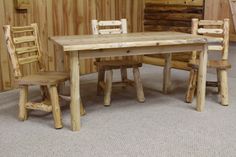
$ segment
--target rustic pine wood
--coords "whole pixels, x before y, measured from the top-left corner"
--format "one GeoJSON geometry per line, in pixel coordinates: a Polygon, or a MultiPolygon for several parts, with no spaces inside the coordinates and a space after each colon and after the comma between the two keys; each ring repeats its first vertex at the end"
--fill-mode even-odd
{"type": "MultiPolygon", "coordinates": [[[[138,32],[143,31],[143,23],[145,22],[143,16],[145,3],[160,3],[180,5],[186,2],[186,5],[192,5],[195,7],[203,4],[198,1],[186,0],[181,1],[177,0],[165,1],[167,0],[71,0],[30,0],[30,6],[27,12],[20,12],[15,9],[14,0],[0,0],[0,13],[1,17],[0,24],[0,29],[4,25],[8,24],[10,25],[19,26],[28,25],[33,22],[38,23],[39,27],[43,53],[42,55],[46,70],[53,71],[62,67],[65,62],[66,57],[58,55],[58,51],[56,50],[51,42],[48,42],[48,37],[57,35],[90,34],[92,33],[90,28],[91,20],[95,18],[99,20],[107,20],[127,18],[130,32],[138,32]]],[[[14,79],[7,52],[3,43],[5,43],[3,31],[0,31],[0,83],[0,92],[15,88],[14,79]]],[[[233,22],[229,2],[228,0],[205,0],[204,19],[219,20],[226,18],[230,18],[232,24],[233,22]]],[[[81,63],[80,70],[81,74],[91,73],[97,71],[93,64],[93,60],[82,60],[81,63]]],[[[24,75],[34,73],[38,70],[32,66],[25,66],[23,70],[24,75]]],[[[233,23],[230,28],[230,38],[235,41],[236,37],[233,23]]],[[[184,64],[178,61],[174,61],[174,66],[173,68],[181,66],[184,64]]],[[[163,63],[163,58],[156,58],[153,57],[151,61],[156,59],[156,63],[163,63]]],[[[164,25],[162,28],[170,28],[164,23],[169,21],[157,20],[164,25]]],[[[183,22],[177,22],[172,25],[178,25],[183,22]]],[[[191,23],[187,23],[190,29],[191,23]]],[[[173,60],[176,60],[174,55],[173,60]]]]}
{"type": "MultiPolygon", "coordinates": [[[[203,19],[204,15],[204,0],[195,0],[191,1],[181,0],[172,0],[168,1],[162,0],[145,0],[144,21],[144,31],[175,31],[189,33],[191,32],[191,19],[196,18],[203,19]]],[[[191,57],[191,52],[187,52],[180,55],[178,54],[172,54],[171,64],[171,68],[185,70],[190,70],[188,63],[191,57]]],[[[150,64],[164,67],[164,70],[165,76],[169,73],[165,73],[166,67],[169,65],[166,65],[166,59],[165,55],[145,55],[143,58],[143,63],[150,64]]],[[[166,81],[164,78],[163,83],[163,92],[167,94],[167,88],[166,81]]]]}
{"type": "Polygon", "coordinates": [[[28,86],[26,85],[24,86],[20,86],[20,90],[19,103],[19,120],[23,120],[22,121],[26,120],[28,116],[26,107],[25,106],[28,101],[28,86]]]}
{"type": "Polygon", "coordinates": [[[137,97],[139,102],[144,102],[145,100],[143,89],[143,88],[140,75],[139,69],[140,68],[137,67],[133,68],[133,72],[135,85],[136,89],[137,97]]]}
{"type": "Polygon", "coordinates": [[[58,84],[65,81],[69,79],[69,75],[67,73],[59,72],[47,72],[45,71],[42,59],[38,26],[35,24],[31,24],[30,26],[22,27],[13,27],[9,25],[4,25],[4,30],[7,48],[10,56],[15,78],[17,83],[20,87],[19,113],[19,120],[27,120],[27,110],[39,110],[53,113],[54,120],[55,124],[54,123],[55,128],[62,128],[61,116],[59,103],[57,89],[58,84]],[[33,102],[28,100],[28,86],[32,85],[38,85],[41,86],[43,102],[33,102]],[[37,63],[39,68],[39,72],[35,74],[31,75],[24,76],[21,70],[22,66],[33,63],[37,63]],[[50,95],[50,102],[47,96],[46,89],[50,95]],[[18,34],[20,31],[21,37],[19,34],[16,38],[14,34],[18,34]],[[31,47],[34,47],[33,52],[31,47]]]}
{"type": "MultiPolygon", "coordinates": [[[[0,24],[0,29],[4,25],[24,26],[33,23],[38,23],[42,47],[42,56],[44,64],[46,70],[51,71],[68,69],[70,68],[63,64],[66,63],[66,55],[60,55],[52,43],[48,41],[48,37],[57,35],[92,34],[90,27],[92,19],[104,20],[108,20],[126,18],[128,19],[129,32],[141,32],[143,28],[142,20],[143,22],[143,4],[144,0],[134,0],[130,1],[122,0],[50,0],[29,0],[30,5],[27,11],[17,11],[14,4],[15,0],[0,0],[0,13],[1,17],[0,24]]],[[[15,88],[16,87],[14,78],[11,71],[12,71],[9,61],[9,57],[4,45],[5,41],[3,37],[3,31],[0,31],[0,92],[15,88]]],[[[81,60],[80,70],[81,74],[97,72],[92,59],[81,60]]],[[[33,74],[38,70],[33,66],[25,66],[22,71],[24,75],[33,74]]]]}
{"type": "Polygon", "coordinates": [[[165,57],[165,61],[163,75],[164,76],[163,79],[163,91],[166,95],[167,94],[171,85],[171,79],[170,81],[171,77],[171,68],[172,64],[171,66],[172,55],[170,54],[166,54],[165,57]]]}
{"type": "MultiPolygon", "coordinates": [[[[221,60],[209,60],[207,66],[209,68],[215,68],[217,71],[217,82],[214,83],[215,88],[217,86],[220,93],[221,99],[221,104],[224,105],[228,105],[229,101],[228,100],[228,89],[227,74],[227,70],[232,67],[228,61],[229,31],[229,19],[225,19],[225,20],[220,22],[216,20],[216,25],[214,25],[214,21],[210,22],[209,20],[207,21],[200,21],[197,19],[193,19],[192,22],[192,33],[195,34],[201,34],[210,35],[215,34],[220,35],[223,40],[223,41],[218,43],[218,46],[222,47],[222,49],[220,49],[216,46],[211,48],[210,50],[213,50],[221,52],[222,58],[221,56],[221,60]],[[210,28],[204,29],[206,28],[199,28],[205,26],[214,26],[219,28],[213,28],[211,31],[210,28]],[[218,31],[218,30],[222,30],[223,31],[218,31]],[[198,24],[201,23],[201,25],[198,24]],[[205,30],[207,31],[202,31],[205,30]]],[[[192,102],[194,94],[196,90],[196,84],[198,84],[196,79],[195,78],[197,71],[200,67],[199,65],[199,61],[196,56],[196,52],[193,52],[192,58],[189,63],[189,65],[192,69],[190,74],[188,92],[187,90],[186,98],[186,102],[192,102]]],[[[206,84],[212,86],[214,86],[212,82],[208,83],[206,84]]]]}
{"type": "Polygon", "coordinates": [[[200,106],[197,106],[197,111],[202,112],[204,110],[205,104],[205,98],[206,82],[207,65],[208,54],[207,56],[208,48],[206,44],[203,51],[200,55],[200,63],[198,75],[197,92],[197,104],[204,104],[200,106]],[[201,75],[204,74],[206,75],[201,75]]]}
{"type": "MultiPolygon", "coordinates": [[[[112,70],[116,69],[120,69],[121,71],[121,84],[124,85],[130,85],[130,82],[127,82],[127,69],[130,68],[137,68],[142,66],[142,63],[140,62],[135,61],[131,59],[127,59],[126,57],[121,58],[123,59],[102,60],[98,59],[95,63],[98,73],[97,91],[97,95],[101,94],[102,90],[106,90],[104,92],[104,104],[105,106],[109,106],[111,101],[112,83],[112,70]],[[104,81],[104,75],[106,75],[106,81],[104,81]],[[105,88],[102,87],[105,86],[105,88]]],[[[102,21],[92,20],[92,30],[94,35],[118,34],[127,34],[127,21],[126,19],[122,19],[120,20],[106,21],[102,21]],[[113,28],[108,28],[111,27],[113,28]]],[[[133,82],[141,84],[141,79],[135,77],[141,77],[135,73],[133,73],[137,75],[133,78],[140,81],[135,81],[133,82]]],[[[137,92],[138,100],[140,100],[139,95],[140,97],[140,91],[138,90],[142,90],[142,88],[138,88],[137,92]]],[[[135,86],[140,87],[140,84],[135,86]]]]}
{"type": "Polygon", "coordinates": [[[104,92],[104,106],[110,106],[111,102],[112,85],[113,72],[112,70],[109,70],[105,72],[105,77],[104,92]]]}
{"type": "Polygon", "coordinates": [[[50,97],[52,105],[52,111],[54,119],[54,127],[58,129],[62,128],[63,127],[62,124],[61,116],[61,112],[59,104],[59,99],[56,85],[52,85],[51,87],[50,84],[48,88],[49,88],[50,97]]]}
{"type": "Polygon", "coordinates": [[[70,65],[71,89],[71,101],[70,105],[71,117],[71,125],[72,131],[79,131],[80,129],[80,117],[79,112],[80,114],[80,109],[79,105],[81,100],[80,99],[80,87],[79,80],[80,82],[79,61],[79,56],[77,52],[71,52],[70,55],[70,65]]]}
{"type": "Polygon", "coordinates": [[[230,7],[232,15],[233,21],[234,29],[236,32],[236,1],[234,0],[229,0],[230,7]]]}
{"type": "MultiPolygon", "coordinates": [[[[206,37],[183,33],[171,32],[154,32],[150,33],[144,32],[142,33],[114,34],[110,35],[101,35],[103,36],[95,35],[73,36],[55,36],[50,38],[56,45],[60,45],[64,51],[70,53],[71,56],[70,61],[73,62],[74,66],[71,66],[71,80],[73,80],[73,84],[71,87],[71,92],[73,105],[79,106],[78,101],[80,94],[78,89],[79,85],[79,76],[78,69],[79,59],[87,58],[89,59],[93,58],[110,57],[129,56],[149,54],[167,54],[172,52],[176,53],[179,52],[180,54],[184,52],[195,51],[199,51],[200,53],[204,53],[201,58],[200,64],[202,68],[199,72],[199,76],[203,76],[207,74],[205,70],[207,65],[206,55],[207,57],[207,49],[206,45],[217,42],[218,40],[214,38],[210,37],[206,37]]],[[[199,87],[198,94],[199,99],[197,103],[197,108],[203,108],[205,99],[205,92],[204,87],[206,83],[204,79],[200,78],[202,83],[202,88],[199,87]]],[[[77,123],[73,126],[80,126],[80,117],[76,108],[70,112],[74,114],[72,122],[77,123]]]]}

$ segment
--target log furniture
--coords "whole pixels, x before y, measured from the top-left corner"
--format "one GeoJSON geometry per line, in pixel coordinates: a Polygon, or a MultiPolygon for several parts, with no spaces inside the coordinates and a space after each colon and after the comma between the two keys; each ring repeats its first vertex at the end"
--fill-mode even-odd
{"type": "MultiPolygon", "coordinates": [[[[95,64],[97,68],[98,73],[97,94],[100,95],[103,91],[104,93],[104,105],[106,106],[110,106],[111,101],[112,85],[121,85],[124,87],[128,85],[134,86],[135,84],[137,94],[137,98],[139,102],[144,102],[145,100],[143,89],[141,81],[139,69],[142,65],[142,63],[134,60],[123,57],[122,59],[101,60],[100,58],[97,58],[95,64]],[[115,69],[120,69],[121,73],[121,77],[122,81],[120,82],[113,82],[112,84],[113,71],[111,71],[115,69]],[[129,80],[127,76],[127,71],[128,67],[133,69],[134,82],[133,80],[129,80]]],[[[102,21],[92,20],[92,31],[94,35],[115,34],[127,34],[127,21],[126,19],[122,19],[120,20],[106,21],[102,21]]]]}
{"type": "MultiPolygon", "coordinates": [[[[221,59],[219,60],[209,60],[208,63],[208,68],[212,68],[216,69],[217,73],[217,81],[215,82],[207,82],[208,87],[209,86],[218,87],[218,90],[220,94],[221,100],[221,104],[223,105],[227,105],[229,104],[228,95],[228,83],[227,70],[232,67],[228,61],[229,38],[229,19],[224,19],[223,21],[205,20],[192,19],[192,34],[197,35],[204,35],[213,36],[220,39],[222,41],[221,42],[213,45],[209,45],[208,48],[209,51],[217,51],[221,53],[221,59]]],[[[186,102],[192,102],[194,95],[196,91],[197,78],[199,65],[199,61],[197,57],[197,52],[194,51],[192,54],[192,57],[189,63],[189,65],[191,68],[189,81],[188,90],[186,96],[186,102]]]]}
{"type": "Polygon", "coordinates": [[[180,52],[180,53],[192,51],[200,51],[200,62],[198,79],[197,96],[197,111],[203,111],[205,103],[206,72],[207,64],[207,57],[208,43],[212,43],[217,42],[217,39],[208,37],[198,36],[190,34],[174,32],[144,32],[140,33],[117,34],[107,35],[90,35],[68,36],[57,36],[49,38],[57,45],[61,45],[64,51],[70,53],[70,64],[71,72],[70,70],[71,80],[71,123],[73,131],[80,131],[80,115],[78,114],[80,111],[79,103],[80,101],[80,89],[79,64],[79,59],[94,58],[108,57],[129,56],[137,55],[158,54],[162,54],[174,52],[180,52]]]}
{"type": "Polygon", "coordinates": [[[45,71],[42,58],[42,53],[41,51],[39,33],[37,24],[31,24],[30,26],[18,27],[13,27],[9,25],[4,25],[4,30],[7,48],[11,61],[14,73],[15,79],[20,88],[19,109],[19,119],[23,121],[27,119],[28,115],[28,110],[38,110],[48,112],[52,112],[54,120],[54,127],[58,129],[63,127],[61,117],[61,112],[60,108],[57,88],[59,84],[64,82],[69,79],[69,74],[62,72],[55,72],[45,71]],[[43,100],[42,102],[32,102],[28,100],[28,88],[32,85],[39,85],[41,89],[43,100]],[[23,76],[22,67],[27,64],[30,64],[38,67],[39,72],[31,75],[23,76]]]}

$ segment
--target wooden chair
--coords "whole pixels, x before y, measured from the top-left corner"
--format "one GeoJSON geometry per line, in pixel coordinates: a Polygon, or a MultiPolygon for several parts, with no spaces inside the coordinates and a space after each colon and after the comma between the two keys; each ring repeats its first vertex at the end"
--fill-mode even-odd
{"type": "Polygon", "coordinates": [[[45,71],[43,64],[42,57],[42,51],[40,45],[40,40],[39,35],[38,28],[37,24],[31,24],[30,26],[18,27],[11,27],[10,25],[6,25],[3,27],[4,29],[5,36],[8,53],[9,53],[16,81],[20,88],[19,109],[19,119],[23,121],[27,119],[28,116],[27,111],[30,110],[39,110],[53,113],[54,123],[55,128],[61,128],[63,127],[61,119],[61,112],[59,104],[59,100],[57,88],[59,84],[64,82],[69,79],[69,74],[62,72],[49,72],[45,71]],[[43,100],[42,102],[34,102],[28,101],[28,87],[32,85],[39,85],[41,89],[43,100]],[[27,76],[23,76],[22,71],[22,66],[27,64],[37,64],[38,66],[39,72],[27,76]]]}
{"type": "MultiPolygon", "coordinates": [[[[208,47],[209,51],[217,51],[221,52],[221,59],[219,60],[209,60],[208,63],[208,68],[212,68],[216,69],[217,73],[217,80],[218,81],[214,82],[207,81],[207,86],[219,87],[218,88],[218,92],[220,93],[221,99],[221,104],[223,105],[227,105],[229,104],[228,95],[228,85],[227,70],[232,67],[231,66],[228,61],[229,36],[229,19],[225,19],[222,21],[200,20],[196,19],[192,19],[192,34],[205,35],[212,36],[220,39],[222,42],[218,44],[214,45],[209,45],[208,47]]],[[[188,90],[186,96],[186,102],[192,102],[195,91],[196,93],[197,78],[199,62],[197,54],[197,52],[193,52],[192,54],[192,58],[189,63],[189,65],[191,68],[189,81],[188,90]]]]}
{"type": "MultiPolygon", "coordinates": [[[[142,63],[132,60],[131,60],[124,57],[122,59],[106,60],[96,59],[95,65],[96,65],[98,72],[97,94],[99,95],[103,90],[105,95],[104,98],[104,105],[109,107],[111,100],[112,84],[115,85],[121,85],[124,87],[128,85],[132,85],[131,86],[135,85],[137,93],[137,98],[139,102],[143,102],[145,101],[142,84],[141,81],[139,69],[142,65],[142,63]],[[121,71],[121,75],[122,81],[120,82],[116,82],[112,83],[113,72],[112,70],[114,69],[120,69],[121,71]],[[127,76],[127,68],[133,68],[134,81],[128,79],[127,76]]],[[[126,34],[127,32],[127,20],[125,19],[120,19],[122,20],[108,21],[102,21],[92,20],[92,30],[94,35],[115,34],[126,34]],[[111,29],[106,28],[111,26],[111,29]]]]}

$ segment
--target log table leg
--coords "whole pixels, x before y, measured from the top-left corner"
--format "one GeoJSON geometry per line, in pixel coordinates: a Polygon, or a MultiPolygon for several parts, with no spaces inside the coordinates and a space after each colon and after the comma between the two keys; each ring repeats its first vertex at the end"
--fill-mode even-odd
{"type": "Polygon", "coordinates": [[[70,105],[71,117],[71,126],[73,131],[79,131],[80,129],[80,87],[79,62],[79,56],[78,52],[75,51],[70,53],[70,64],[71,86],[71,101],[70,105]]]}
{"type": "Polygon", "coordinates": [[[201,112],[202,111],[204,110],[205,104],[205,98],[206,84],[206,80],[207,66],[208,50],[207,44],[206,43],[203,50],[200,54],[200,62],[199,69],[198,74],[199,72],[198,76],[197,93],[197,111],[201,112]]]}
{"type": "Polygon", "coordinates": [[[171,77],[170,79],[171,75],[171,66],[172,54],[168,53],[170,54],[165,54],[165,62],[163,74],[163,93],[166,94],[167,94],[171,85],[171,77]]]}

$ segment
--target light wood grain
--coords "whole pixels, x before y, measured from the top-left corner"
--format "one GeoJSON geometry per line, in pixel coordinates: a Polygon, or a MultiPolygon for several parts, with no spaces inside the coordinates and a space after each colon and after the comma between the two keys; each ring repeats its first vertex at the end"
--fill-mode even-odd
{"type": "MultiPolygon", "coordinates": [[[[65,66],[60,64],[66,63],[66,54],[59,55],[52,42],[48,42],[48,37],[56,35],[73,35],[92,34],[90,27],[92,19],[105,20],[111,20],[124,18],[128,19],[129,32],[135,32],[142,31],[143,27],[143,0],[132,1],[116,0],[118,1],[100,0],[70,0],[66,1],[62,0],[30,0],[30,5],[27,11],[22,12],[18,12],[15,8],[14,0],[0,0],[0,15],[2,15],[0,22],[0,27],[7,24],[14,26],[21,26],[28,25],[34,22],[38,24],[42,47],[42,57],[44,64],[46,70],[52,71],[63,68],[65,66]]],[[[16,87],[14,77],[11,72],[11,67],[9,63],[9,58],[4,44],[5,42],[2,31],[0,31],[0,61],[0,91],[8,90],[16,87]]],[[[80,73],[85,74],[97,71],[96,70],[92,59],[87,59],[85,60],[81,60],[80,73]]],[[[32,65],[27,65],[23,67],[23,75],[34,73],[38,70],[32,65]]],[[[13,31],[16,35],[22,33],[21,29],[13,31]]],[[[31,27],[25,32],[30,33],[32,28],[31,27]]]]}
{"type": "Polygon", "coordinates": [[[121,34],[123,35],[117,34],[106,35],[100,36],[94,35],[72,36],[63,36],[51,37],[50,39],[57,44],[62,45],[64,50],[64,51],[87,50],[109,49],[116,48],[139,47],[149,46],[153,46],[160,45],[158,46],[175,45],[201,43],[205,43],[207,39],[209,43],[213,43],[218,42],[218,39],[207,37],[203,38],[199,36],[193,36],[189,34],[180,33],[174,32],[143,32],[144,33],[121,34]]]}
{"type": "Polygon", "coordinates": [[[134,69],[133,67],[133,72],[135,85],[137,94],[137,98],[139,102],[144,102],[145,100],[143,89],[142,83],[139,70],[136,66],[134,69]]]}
{"type": "Polygon", "coordinates": [[[27,110],[39,110],[49,112],[53,111],[54,123],[55,128],[62,128],[61,115],[60,111],[59,100],[57,90],[57,86],[61,83],[69,79],[69,75],[67,73],[59,72],[46,72],[42,60],[42,55],[40,41],[39,32],[37,24],[31,24],[30,26],[18,27],[13,27],[9,25],[4,25],[4,29],[5,37],[7,48],[11,61],[14,71],[14,75],[16,82],[20,87],[19,113],[19,119],[24,121],[27,117],[27,110]],[[39,85],[41,88],[43,101],[37,102],[28,101],[28,86],[32,85],[39,85]],[[22,67],[23,65],[31,63],[37,63],[39,68],[36,68],[39,70],[35,74],[23,76],[22,67]],[[48,97],[47,93],[50,93],[50,100],[47,99],[48,97]],[[14,30],[17,31],[17,38],[15,35],[14,30]],[[47,87],[50,92],[46,92],[46,87],[47,87]],[[24,32],[19,34],[18,35],[19,31],[24,32]],[[21,47],[23,42],[25,44],[21,47]],[[30,28],[30,34],[28,32],[30,28]]]}
{"type": "Polygon", "coordinates": [[[18,116],[20,120],[24,121],[25,120],[26,120],[28,116],[26,107],[25,106],[28,101],[28,86],[21,86],[20,89],[19,104],[19,116],[18,116]]]}
{"type": "Polygon", "coordinates": [[[171,68],[172,54],[166,54],[164,67],[163,76],[163,91],[166,95],[168,93],[169,89],[171,86],[171,68]]]}
{"type": "Polygon", "coordinates": [[[49,88],[50,97],[52,105],[52,110],[54,121],[54,127],[57,129],[59,129],[63,127],[62,124],[61,116],[61,112],[59,104],[59,99],[57,91],[57,87],[54,85],[55,86],[51,86],[47,87],[49,88]]]}
{"type": "MultiPolygon", "coordinates": [[[[216,45],[210,45],[208,46],[208,50],[215,50],[220,52],[221,54],[221,59],[217,60],[209,60],[207,64],[208,69],[209,68],[215,68],[217,71],[217,82],[207,82],[207,86],[208,85],[215,87],[218,87],[218,89],[221,99],[221,104],[226,106],[229,103],[228,92],[227,70],[231,68],[231,66],[229,62],[228,63],[229,35],[229,19],[225,19],[221,21],[222,22],[218,21],[214,25],[214,21],[207,20],[203,20],[193,19],[192,22],[192,34],[203,34],[207,32],[207,35],[214,34],[221,35],[219,39],[222,38],[222,41],[220,42],[216,45]],[[204,26],[204,23],[206,27],[210,26],[213,28],[208,28],[207,30],[202,28],[199,29],[199,27],[204,26]],[[220,32],[217,30],[221,30],[220,32]],[[201,23],[201,25],[198,24],[201,23]]],[[[190,74],[188,92],[187,90],[186,98],[186,102],[192,102],[193,97],[195,92],[197,81],[195,78],[198,69],[202,67],[199,66],[199,61],[197,58],[197,54],[198,53],[194,52],[192,54],[192,58],[189,63],[189,65],[192,69],[190,74]]],[[[200,111],[203,108],[199,108],[200,111]]]]}
{"type": "Polygon", "coordinates": [[[80,78],[79,69],[79,57],[77,52],[71,52],[70,55],[70,64],[71,84],[71,101],[70,105],[71,117],[71,126],[73,131],[79,131],[80,129],[80,86],[79,82],[80,78]]]}
{"type": "Polygon", "coordinates": [[[104,106],[110,106],[111,102],[112,85],[113,72],[112,70],[109,70],[105,72],[105,77],[106,75],[105,79],[105,83],[104,96],[104,106]]]}

